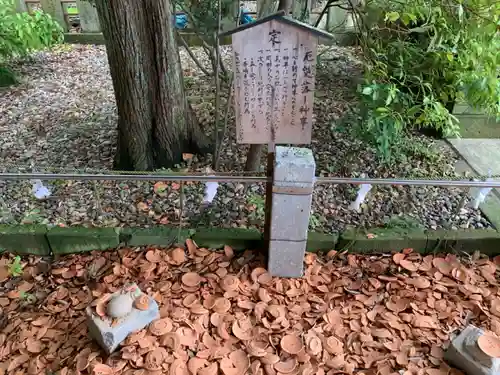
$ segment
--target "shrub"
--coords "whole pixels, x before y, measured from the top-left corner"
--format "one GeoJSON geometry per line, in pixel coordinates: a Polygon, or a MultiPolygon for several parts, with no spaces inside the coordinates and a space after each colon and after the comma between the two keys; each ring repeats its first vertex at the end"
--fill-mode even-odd
{"type": "Polygon", "coordinates": [[[25,56],[33,51],[45,48],[62,41],[62,29],[51,16],[41,11],[35,11],[31,14],[24,12],[16,12],[14,0],[0,0],[0,85],[13,83],[15,79],[12,71],[5,66],[9,59],[25,56]]]}
{"type": "Polygon", "coordinates": [[[368,0],[358,17],[361,30],[360,42],[365,61],[364,79],[358,90],[361,100],[362,131],[375,145],[383,160],[387,162],[392,160],[401,138],[416,128],[430,129],[443,136],[456,135],[459,130],[457,119],[451,114],[455,101],[463,101],[494,116],[500,116],[500,84],[499,77],[500,55],[500,4],[494,0],[417,0],[407,1],[368,0]]]}

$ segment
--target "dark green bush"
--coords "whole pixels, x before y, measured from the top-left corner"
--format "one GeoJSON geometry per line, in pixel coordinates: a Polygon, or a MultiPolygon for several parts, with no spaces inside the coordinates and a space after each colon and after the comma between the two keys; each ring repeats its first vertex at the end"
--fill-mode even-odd
{"type": "Polygon", "coordinates": [[[361,99],[362,133],[375,144],[378,151],[384,161],[391,161],[401,139],[416,128],[430,129],[443,136],[456,135],[459,130],[457,120],[451,113],[455,102],[463,101],[494,116],[500,116],[500,83],[499,79],[500,55],[500,4],[494,0],[468,0],[464,1],[420,0],[404,1],[368,0],[358,18],[361,31],[360,42],[365,61],[364,79],[358,90],[361,99]]]}
{"type": "Polygon", "coordinates": [[[41,49],[62,41],[62,29],[51,16],[40,11],[36,11],[32,14],[25,12],[16,12],[15,2],[12,0],[0,0],[0,86],[12,84],[16,82],[14,72],[4,65],[8,60],[25,56],[35,50],[41,49]]]}

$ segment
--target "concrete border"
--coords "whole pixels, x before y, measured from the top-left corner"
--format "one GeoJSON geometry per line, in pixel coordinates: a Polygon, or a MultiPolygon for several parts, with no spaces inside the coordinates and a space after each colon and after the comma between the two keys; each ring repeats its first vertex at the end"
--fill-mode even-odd
{"type": "Polygon", "coordinates": [[[0,251],[9,251],[18,254],[30,254],[44,256],[50,255],[52,251],[47,238],[47,227],[38,225],[0,225],[0,251]]]}
{"type": "MultiPolygon", "coordinates": [[[[236,250],[255,249],[263,249],[263,237],[260,231],[243,228],[211,228],[181,229],[166,226],[151,228],[108,228],[56,227],[49,228],[45,226],[19,225],[12,226],[2,225],[0,229],[0,251],[7,251],[18,254],[31,254],[43,256],[51,255],[55,256],[67,254],[112,249],[122,246],[129,247],[152,246],[169,247],[177,243],[183,243],[186,238],[192,238],[199,246],[218,250],[227,244],[236,250]]],[[[461,251],[469,253],[476,251],[492,256],[500,254],[500,233],[494,229],[448,231],[404,230],[396,228],[374,228],[370,230],[347,230],[339,234],[327,234],[308,232],[307,251],[314,252],[334,250],[358,253],[388,253],[409,248],[424,254],[440,251],[461,251]]]]}
{"type": "Polygon", "coordinates": [[[119,236],[120,232],[120,228],[96,228],[74,227],[54,227],[47,230],[46,234],[46,238],[54,255],[60,255],[85,252],[95,250],[104,250],[116,248],[120,245],[119,236]]]}

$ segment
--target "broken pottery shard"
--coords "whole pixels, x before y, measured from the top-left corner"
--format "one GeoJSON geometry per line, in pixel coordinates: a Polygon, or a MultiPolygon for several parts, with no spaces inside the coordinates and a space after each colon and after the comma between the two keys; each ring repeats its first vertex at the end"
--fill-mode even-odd
{"type": "Polygon", "coordinates": [[[126,306],[129,310],[128,314],[124,315],[117,319],[113,319],[109,316],[99,317],[90,305],[86,310],[88,327],[90,336],[99,343],[100,346],[109,354],[113,352],[127,337],[131,333],[142,329],[160,317],[158,305],[154,299],[144,294],[137,288],[130,292],[130,286],[128,289],[121,290],[115,293],[111,296],[110,301],[118,301],[122,300],[131,293],[134,298],[148,297],[149,301],[147,309],[141,310],[133,306],[126,306]]]}
{"type": "Polygon", "coordinates": [[[491,357],[482,350],[478,344],[478,339],[486,333],[484,331],[472,325],[469,325],[452,341],[445,354],[445,360],[449,362],[452,366],[456,367],[464,371],[468,375],[500,375],[500,358],[491,357]]]}

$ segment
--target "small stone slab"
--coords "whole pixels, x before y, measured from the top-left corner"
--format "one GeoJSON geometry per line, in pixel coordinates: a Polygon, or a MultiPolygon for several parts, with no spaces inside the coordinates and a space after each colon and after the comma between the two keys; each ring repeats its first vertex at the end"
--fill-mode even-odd
{"type": "MultiPolygon", "coordinates": [[[[160,318],[158,305],[154,299],[148,296],[149,300],[149,306],[147,310],[139,310],[133,307],[128,315],[115,321],[117,322],[112,326],[112,320],[107,317],[102,318],[94,313],[93,309],[89,306],[86,310],[87,316],[87,323],[90,336],[99,343],[100,346],[105,350],[107,354],[111,354],[127,337],[129,334],[142,329],[147,326],[153,321],[160,318]]],[[[122,291],[118,291],[111,296],[111,298],[121,295],[122,291]]]]}
{"type": "Polygon", "coordinates": [[[469,325],[453,340],[445,353],[445,360],[453,366],[465,371],[467,375],[500,375],[500,358],[492,358],[484,354],[477,344],[477,340],[484,334],[484,331],[472,325],[469,325]]]}

